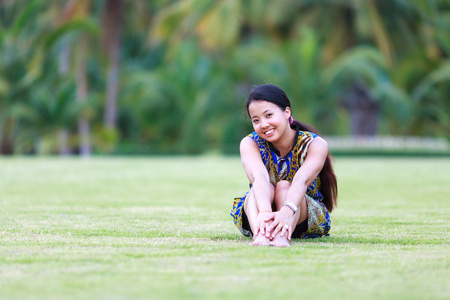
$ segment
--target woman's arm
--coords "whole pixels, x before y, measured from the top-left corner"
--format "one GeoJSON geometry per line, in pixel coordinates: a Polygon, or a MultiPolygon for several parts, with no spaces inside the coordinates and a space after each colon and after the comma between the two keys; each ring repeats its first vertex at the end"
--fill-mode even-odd
{"type": "Polygon", "coordinates": [[[257,204],[258,211],[272,211],[270,195],[271,197],[271,190],[269,176],[262,160],[258,145],[248,136],[241,141],[240,146],[241,161],[245,172],[252,186],[253,193],[257,204]]]}
{"type": "Polygon", "coordinates": [[[308,187],[312,184],[322,169],[328,154],[328,145],[326,141],[319,137],[316,137],[311,143],[307,151],[307,155],[302,165],[297,172],[294,177],[290,188],[287,194],[286,198],[286,202],[290,202],[299,207],[301,202],[303,199],[308,187]]]}

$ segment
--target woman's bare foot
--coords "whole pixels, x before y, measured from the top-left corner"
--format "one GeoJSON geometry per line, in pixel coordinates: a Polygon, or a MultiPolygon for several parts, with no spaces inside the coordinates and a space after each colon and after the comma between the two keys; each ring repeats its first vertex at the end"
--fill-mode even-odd
{"type": "Polygon", "coordinates": [[[269,246],[270,240],[264,235],[260,233],[257,233],[259,234],[255,236],[253,240],[250,244],[250,245],[255,246],[269,246]]]}
{"type": "Polygon", "coordinates": [[[290,243],[287,238],[286,233],[284,236],[280,236],[280,234],[276,235],[269,244],[270,246],[279,247],[289,247],[290,245],[290,243]]]}

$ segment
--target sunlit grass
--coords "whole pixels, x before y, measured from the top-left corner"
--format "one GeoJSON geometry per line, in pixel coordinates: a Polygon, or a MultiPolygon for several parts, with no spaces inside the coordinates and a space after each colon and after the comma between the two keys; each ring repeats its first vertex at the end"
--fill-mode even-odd
{"type": "Polygon", "coordinates": [[[237,298],[258,299],[349,299],[448,299],[450,295],[448,280],[450,273],[449,257],[450,159],[388,159],[337,159],[336,168],[339,184],[339,207],[332,215],[332,231],[329,237],[313,240],[295,240],[288,249],[250,247],[234,226],[229,215],[232,198],[245,193],[248,184],[237,157],[154,157],[150,158],[93,158],[88,160],[49,158],[0,158],[0,299],[233,299],[237,298]]]}

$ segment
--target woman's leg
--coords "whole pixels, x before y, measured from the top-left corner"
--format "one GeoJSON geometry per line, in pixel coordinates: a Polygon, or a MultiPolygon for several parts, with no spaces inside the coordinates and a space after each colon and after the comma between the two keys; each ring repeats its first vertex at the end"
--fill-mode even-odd
{"type": "MultiPolygon", "coordinates": [[[[287,181],[283,180],[278,183],[275,189],[275,207],[278,212],[285,204],[288,191],[291,185],[291,183],[287,181]]],[[[307,208],[306,200],[304,196],[301,202],[300,207],[294,215],[293,221],[290,225],[293,231],[297,225],[301,223],[306,220],[308,215],[307,208]]],[[[282,238],[279,234],[271,241],[270,245],[275,246],[289,246],[289,242],[285,234],[282,238]]]]}
{"type": "MultiPolygon", "coordinates": [[[[253,241],[251,245],[257,245],[265,246],[269,245],[270,240],[260,233],[257,235],[254,233],[257,232],[257,218],[259,213],[253,191],[253,189],[250,189],[249,193],[248,193],[244,203],[244,210],[247,216],[251,230],[253,234],[253,241]]],[[[273,205],[274,195],[274,189],[271,184],[271,193],[270,197],[271,201],[271,205],[273,205]]]]}

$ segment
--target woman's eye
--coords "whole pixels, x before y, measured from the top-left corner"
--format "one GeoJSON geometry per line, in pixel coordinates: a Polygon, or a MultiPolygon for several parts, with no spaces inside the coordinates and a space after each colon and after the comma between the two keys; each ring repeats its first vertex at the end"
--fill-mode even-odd
{"type": "Polygon", "coordinates": [[[266,117],[269,118],[273,115],[271,114],[267,114],[266,117]]]}
{"type": "Polygon", "coordinates": [[[253,122],[255,124],[259,121],[256,119],[254,119],[253,122]]]}

